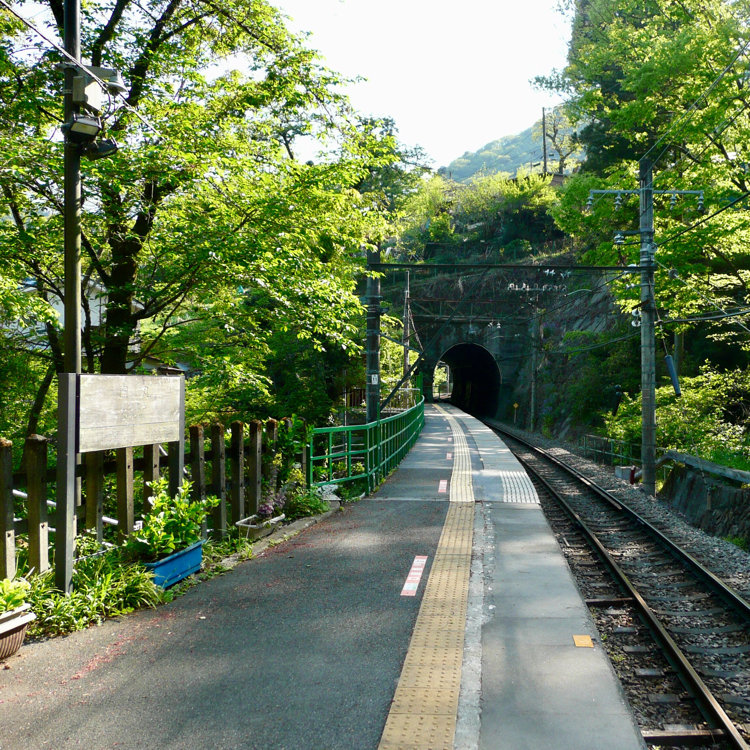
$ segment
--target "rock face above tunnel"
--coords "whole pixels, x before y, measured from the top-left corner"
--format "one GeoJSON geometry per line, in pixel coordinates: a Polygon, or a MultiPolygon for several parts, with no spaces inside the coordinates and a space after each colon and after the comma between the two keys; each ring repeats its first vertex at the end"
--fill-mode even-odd
{"type": "MultiPolygon", "coordinates": [[[[491,290],[496,296],[489,305],[486,298],[469,306],[459,314],[452,314],[449,306],[432,317],[424,316],[417,328],[421,340],[430,342],[422,371],[429,396],[434,366],[441,360],[450,365],[453,381],[452,401],[470,413],[510,421],[528,429],[547,429],[553,434],[565,436],[575,422],[577,403],[567,402],[559,395],[569,389],[572,382],[585,378],[565,352],[571,348],[571,335],[586,341],[622,333],[625,317],[615,308],[608,286],[602,278],[596,277],[582,280],[569,281],[531,299],[517,290],[491,290]]],[[[442,293],[446,300],[458,291],[447,288],[442,293]]],[[[627,333],[638,333],[628,328],[627,333]]]]}

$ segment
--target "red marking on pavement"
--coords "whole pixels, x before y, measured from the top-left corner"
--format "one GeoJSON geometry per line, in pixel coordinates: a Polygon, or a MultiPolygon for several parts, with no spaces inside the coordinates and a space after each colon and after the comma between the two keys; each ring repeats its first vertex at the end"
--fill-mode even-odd
{"type": "Polygon", "coordinates": [[[446,493],[447,491],[447,479],[442,479],[444,480],[440,480],[438,492],[441,493],[446,493]]]}
{"type": "Polygon", "coordinates": [[[426,565],[427,556],[416,556],[401,592],[401,596],[415,596],[423,573],[426,565]]]}

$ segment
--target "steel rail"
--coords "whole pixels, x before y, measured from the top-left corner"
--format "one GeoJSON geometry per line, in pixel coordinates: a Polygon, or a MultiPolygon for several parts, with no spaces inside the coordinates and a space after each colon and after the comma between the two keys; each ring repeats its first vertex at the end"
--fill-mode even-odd
{"type": "Polygon", "coordinates": [[[644,528],[649,534],[665,547],[679,560],[685,563],[696,574],[708,583],[722,599],[746,620],[750,623],[750,602],[725,583],[689,553],[673,541],[641,515],[573,467],[501,426],[492,420],[486,420],[488,425],[526,446],[563,470],[572,475],[594,492],[605,502],[628,515],[644,528]]]}
{"type": "MultiPolygon", "coordinates": [[[[612,557],[593,531],[589,528],[580,516],[554,488],[536,471],[527,463],[519,458],[524,465],[548,491],[574,520],[590,543],[601,557],[630,598],[663,650],[667,658],[679,674],[681,679],[706,718],[717,725],[715,733],[737,750],[750,750],[750,748],[735,725],[693,667],[683,652],[672,638],[656,615],[633,585],[625,572],[612,557]]],[[[516,439],[511,433],[505,433],[516,439]]],[[[566,471],[570,468],[563,466],[566,471]]]]}

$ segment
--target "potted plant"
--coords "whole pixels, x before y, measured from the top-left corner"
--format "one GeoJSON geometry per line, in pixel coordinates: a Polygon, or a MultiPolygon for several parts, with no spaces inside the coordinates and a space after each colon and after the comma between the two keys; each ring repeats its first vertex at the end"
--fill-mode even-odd
{"type": "Polygon", "coordinates": [[[163,588],[167,588],[200,569],[202,561],[202,546],[204,542],[204,524],[208,511],[219,501],[212,497],[202,501],[190,500],[191,483],[187,480],[183,483],[175,497],[169,496],[166,479],[160,479],[151,485],[152,494],[148,501],[150,508],[143,518],[142,527],[129,536],[125,544],[125,551],[129,557],[140,560],[154,575],[154,583],[163,588]]]}
{"type": "Polygon", "coordinates": [[[244,530],[245,537],[250,540],[256,540],[271,533],[286,517],[282,511],[287,500],[283,489],[272,498],[258,507],[257,513],[236,522],[237,527],[244,530]]]}
{"type": "Polygon", "coordinates": [[[35,614],[29,611],[31,605],[26,600],[31,585],[24,578],[6,579],[0,580],[0,661],[14,654],[22,645],[28,625],[35,619],[35,614]]]}

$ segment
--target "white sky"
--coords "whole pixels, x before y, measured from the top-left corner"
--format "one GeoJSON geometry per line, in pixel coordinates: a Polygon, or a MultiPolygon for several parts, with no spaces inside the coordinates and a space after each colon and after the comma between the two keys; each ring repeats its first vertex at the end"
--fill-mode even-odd
{"type": "Polygon", "coordinates": [[[362,76],[368,81],[355,84],[347,90],[354,105],[362,114],[394,118],[402,142],[409,146],[421,145],[435,162],[434,167],[444,166],[467,151],[475,151],[491,141],[525,130],[541,117],[542,107],[559,103],[553,95],[531,88],[530,79],[564,66],[571,24],[556,9],[558,0],[270,0],[274,5],[293,20],[288,24],[294,32],[312,32],[307,45],[321,52],[327,66],[348,77],[362,76]]]}

